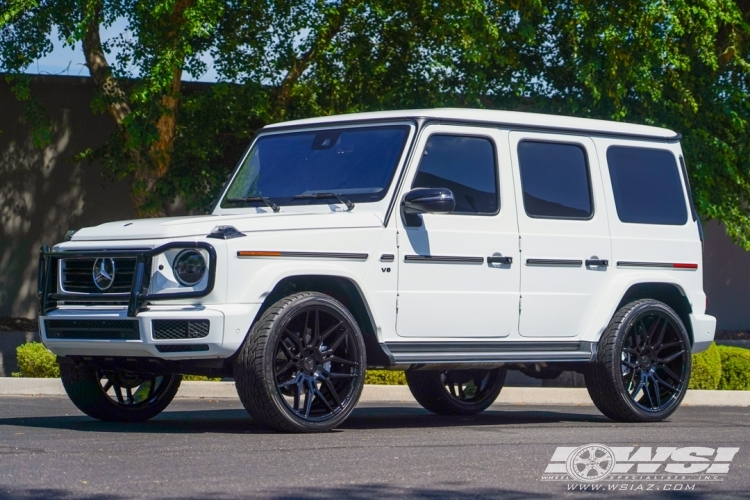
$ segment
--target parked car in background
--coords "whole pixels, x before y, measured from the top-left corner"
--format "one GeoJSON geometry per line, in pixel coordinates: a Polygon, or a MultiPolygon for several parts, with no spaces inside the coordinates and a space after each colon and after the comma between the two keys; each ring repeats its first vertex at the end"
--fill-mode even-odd
{"type": "Polygon", "coordinates": [[[508,369],[520,369],[533,376],[551,377],[563,370],[581,371],[595,405],[607,416],[618,421],[659,421],[677,409],[688,387],[692,354],[708,347],[713,339],[716,319],[705,314],[700,223],[693,208],[679,135],[662,128],[549,115],[466,109],[433,109],[354,114],[294,121],[264,127],[248,148],[210,215],[114,222],[79,230],[62,243],[40,251],[40,328],[45,345],[59,357],[63,383],[72,401],[85,413],[97,419],[135,421],[152,418],[170,404],[185,373],[234,377],[240,399],[253,417],[272,429],[295,432],[324,431],[342,424],[357,404],[368,368],[404,369],[410,389],[421,406],[439,414],[464,415],[483,411],[499,396],[508,369]]]}

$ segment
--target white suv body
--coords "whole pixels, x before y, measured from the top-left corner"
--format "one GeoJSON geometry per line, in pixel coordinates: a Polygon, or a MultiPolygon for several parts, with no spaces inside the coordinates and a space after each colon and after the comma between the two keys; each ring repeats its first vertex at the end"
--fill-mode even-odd
{"type": "MultiPolygon", "coordinates": [[[[270,305],[293,292],[314,291],[336,298],[352,313],[363,335],[369,367],[441,370],[479,368],[589,365],[596,360],[598,344],[619,309],[633,300],[654,299],[670,307],[685,326],[693,353],[706,349],[713,340],[716,319],[705,314],[700,223],[693,208],[678,134],[656,127],[547,115],[483,110],[439,109],[354,114],[294,121],[264,127],[248,149],[211,215],[113,222],[79,230],[68,240],[42,252],[40,332],[47,347],[58,356],[81,361],[128,358],[181,361],[182,372],[227,371],[253,327],[270,305]],[[313,199],[268,194],[269,201],[226,202],[247,195],[247,181],[272,183],[262,165],[290,163],[288,183],[303,185],[316,174],[295,164],[330,150],[329,163],[354,158],[358,148],[382,148],[390,162],[381,175],[367,173],[377,188],[340,189],[313,199]],[[404,207],[405,196],[414,188],[450,188],[455,210],[434,212],[404,207]],[[182,286],[171,268],[179,251],[192,247],[204,257],[206,270],[196,285],[182,286]],[[156,320],[198,320],[181,339],[154,333],[156,320]],[[131,338],[119,331],[97,326],[94,321],[138,321],[131,338]],[[110,264],[127,271],[106,290],[95,290],[97,275],[106,283],[110,264]],[[136,295],[132,267],[142,265],[144,286],[136,295]],[[293,151],[293,145],[313,137],[308,156],[293,151]],[[353,209],[345,203],[358,196],[353,209]]],[[[346,169],[334,172],[338,179],[350,175],[346,169]]]]}

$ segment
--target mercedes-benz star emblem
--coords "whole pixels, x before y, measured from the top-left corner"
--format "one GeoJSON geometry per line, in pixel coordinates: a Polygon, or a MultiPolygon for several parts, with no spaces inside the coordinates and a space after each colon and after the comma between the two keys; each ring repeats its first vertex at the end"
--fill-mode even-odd
{"type": "Polygon", "coordinates": [[[104,291],[110,288],[114,282],[116,269],[115,262],[112,258],[99,258],[95,260],[93,267],[93,280],[95,285],[99,290],[104,291]]]}

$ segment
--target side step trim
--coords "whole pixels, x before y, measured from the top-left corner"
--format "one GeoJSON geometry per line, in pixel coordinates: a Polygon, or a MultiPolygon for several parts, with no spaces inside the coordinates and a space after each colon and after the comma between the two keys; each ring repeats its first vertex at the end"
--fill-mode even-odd
{"type": "Polygon", "coordinates": [[[505,342],[391,342],[384,344],[397,364],[490,363],[579,362],[589,362],[595,359],[596,343],[588,342],[509,341],[505,342]]]}

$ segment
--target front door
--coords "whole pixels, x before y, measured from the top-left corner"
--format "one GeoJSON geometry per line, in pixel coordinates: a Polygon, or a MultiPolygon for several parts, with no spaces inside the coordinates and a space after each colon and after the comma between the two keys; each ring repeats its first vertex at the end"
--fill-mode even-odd
{"type": "Polygon", "coordinates": [[[505,337],[517,331],[518,322],[520,266],[518,248],[518,231],[511,169],[508,163],[507,132],[469,127],[435,125],[427,128],[421,136],[417,148],[418,153],[409,167],[398,201],[398,209],[405,193],[416,187],[450,188],[456,200],[456,208],[451,214],[422,214],[418,225],[408,225],[399,210],[395,214],[398,220],[399,268],[397,330],[398,336],[466,339],[471,338],[505,337]]]}
{"type": "Polygon", "coordinates": [[[525,337],[573,337],[580,333],[594,303],[594,298],[605,289],[611,263],[611,247],[606,207],[602,191],[602,183],[594,143],[586,137],[524,132],[510,132],[509,141],[515,178],[519,228],[521,237],[521,307],[519,333],[525,337]]]}

